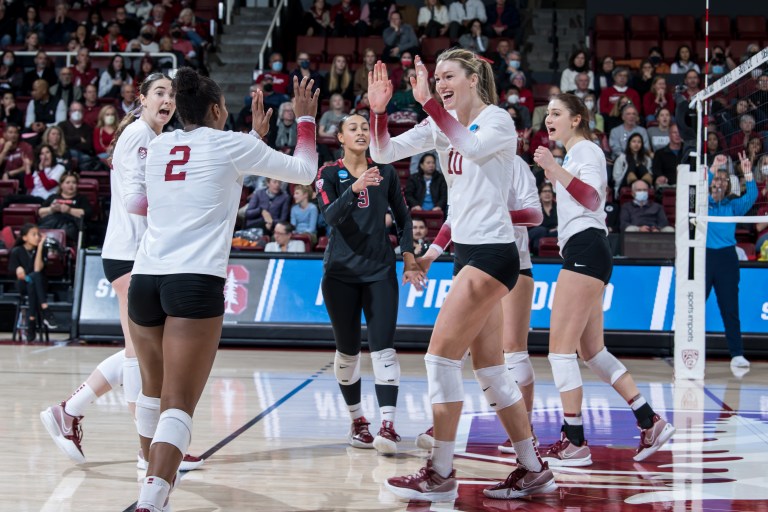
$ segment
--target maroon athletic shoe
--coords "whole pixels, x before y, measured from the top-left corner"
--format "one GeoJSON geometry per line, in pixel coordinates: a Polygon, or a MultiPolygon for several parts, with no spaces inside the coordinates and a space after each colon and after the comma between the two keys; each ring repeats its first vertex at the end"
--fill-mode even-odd
{"type": "Polygon", "coordinates": [[[369,449],[373,448],[374,438],[369,431],[368,426],[371,424],[363,417],[361,417],[356,419],[352,422],[348,436],[348,441],[351,446],[358,448],[369,449]]]}

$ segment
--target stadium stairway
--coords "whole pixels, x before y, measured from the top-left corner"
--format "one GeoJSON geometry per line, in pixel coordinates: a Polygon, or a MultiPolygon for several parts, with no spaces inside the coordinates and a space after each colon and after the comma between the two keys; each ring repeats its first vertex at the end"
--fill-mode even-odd
{"type": "Polygon", "coordinates": [[[210,77],[221,85],[227,102],[228,109],[235,115],[239,112],[243,105],[243,98],[248,94],[248,90],[253,81],[253,72],[258,63],[259,52],[266,35],[275,12],[274,8],[240,8],[239,12],[233,16],[233,24],[225,27],[225,31],[221,38],[218,56],[224,65],[212,63],[210,67],[210,77]]]}

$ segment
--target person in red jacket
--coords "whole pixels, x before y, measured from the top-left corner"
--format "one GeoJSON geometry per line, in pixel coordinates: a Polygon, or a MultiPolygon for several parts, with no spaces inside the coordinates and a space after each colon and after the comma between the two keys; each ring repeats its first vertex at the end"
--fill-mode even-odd
{"type": "Polygon", "coordinates": [[[670,113],[675,111],[675,103],[672,94],[668,91],[665,77],[661,75],[656,75],[652,80],[650,91],[645,94],[643,98],[643,112],[647,122],[652,122],[656,120],[657,113],[663,108],[669,109],[670,113]]]}
{"type": "Polygon", "coordinates": [[[599,109],[600,113],[605,114],[609,114],[614,105],[622,95],[628,96],[634,105],[639,108],[641,104],[640,96],[636,91],[627,85],[629,78],[629,70],[625,67],[621,66],[615,68],[612,74],[614,82],[611,86],[604,88],[600,94],[599,109]]]}

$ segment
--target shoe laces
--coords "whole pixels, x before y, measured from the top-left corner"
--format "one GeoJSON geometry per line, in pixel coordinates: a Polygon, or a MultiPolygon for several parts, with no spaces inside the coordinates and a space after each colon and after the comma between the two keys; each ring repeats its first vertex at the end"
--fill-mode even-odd
{"type": "Polygon", "coordinates": [[[354,430],[356,434],[370,434],[368,426],[371,424],[364,418],[358,418],[353,421],[354,430]]]}
{"type": "Polygon", "coordinates": [[[402,477],[405,482],[410,483],[416,481],[426,480],[430,480],[432,476],[430,473],[432,472],[432,468],[429,466],[424,466],[415,473],[402,477]]]}
{"type": "Polygon", "coordinates": [[[393,439],[399,442],[401,439],[394,429],[393,423],[389,421],[384,421],[380,430],[379,435],[393,439]]]}
{"type": "Polygon", "coordinates": [[[83,434],[82,428],[80,424],[80,419],[77,417],[73,417],[71,429],[71,434],[70,434],[72,441],[76,444],[79,449],[81,444],[83,434]]]}
{"type": "Polygon", "coordinates": [[[530,471],[518,461],[518,467],[514,471],[510,473],[501,485],[504,487],[509,487],[511,486],[523,478],[530,471]]]}
{"type": "Polygon", "coordinates": [[[546,449],[546,453],[558,453],[564,449],[565,440],[561,439],[556,441],[550,446],[546,449]]]}

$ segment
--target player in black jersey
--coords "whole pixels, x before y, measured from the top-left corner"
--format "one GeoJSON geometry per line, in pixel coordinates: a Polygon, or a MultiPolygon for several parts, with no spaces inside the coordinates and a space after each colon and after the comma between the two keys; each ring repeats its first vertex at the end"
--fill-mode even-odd
{"type": "Polygon", "coordinates": [[[348,439],[352,446],[360,448],[376,448],[379,453],[396,453],[399,438],[393,426],[400,376],[400,367],[394,347],[394,341],[399,297],[394,254],[385,226],[385,214],[390,206],[394,214],[405,267],[403,281],[419,286],[425,276],[416,263],[413,253],[412,221],[395,171],[390,165],[376,166],[366,155],[370,141],[369,122],[360,115],[350,115],[339,123],[338,138],[344,150],[344,157],[333,164],[322,167],[318,174],[317,186],[319,207],[331,231],[324,259],[323,296],[333,328],[336,345],[334,369],[342,394],[350,412],[352,423],[348,439]],[[361,405],[360,361],[361,339],[361,312],[365,313],[368,331],[368,340],[375,378],[375,387],[382,420],[381,427],[375,439],[370,433],[361,405]]]}

